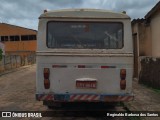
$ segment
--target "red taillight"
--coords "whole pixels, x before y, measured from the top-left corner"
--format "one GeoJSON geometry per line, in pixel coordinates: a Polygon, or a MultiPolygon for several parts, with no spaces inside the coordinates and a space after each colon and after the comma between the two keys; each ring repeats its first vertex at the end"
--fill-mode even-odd
{"type": "Polygon", "coordinates": [[[120,86],[121,90],[125,90],[126,88],[126,69],[121,69],[120,72],[120,78],[121,78],[120,82],[120,86]]]}
{"type": "Polygon", "coordinates": [[[50,72],[49,68],[44,68],[44,72],[43,70],[44,74],[43,72],[44,78],[44,87],[45,89],[49,89],[50,87],[50,83],[49,78],[50,72]]]}
{"type": "Polygon", "coordinates": [[[125,90],[126,88],[126,80],[121,80],[120,82],[120,86],[121,90],[125,90]]]}
{"type": "Polygon", "coordinates": [[[49,68],[44,68],[44,77],[45,79],[49,79],[49,72],[50,74],[49,68]]]}
{"type": "Polygon", "coordinates": [[[53,68],[67,68],[67,65],[52,65],[53,68]]]}
{"type": "Polygon", "coordinates": [[[126,78],[126,69],[121,69],[120,72],[120,76],[121,80],[125,80],[126,78]]]}
{"type": "Polygon", "coordinates": [[[44,87],[45,89],[49,89],[50,87],[50,83],[49,79],[44,79],[44,87]]]}

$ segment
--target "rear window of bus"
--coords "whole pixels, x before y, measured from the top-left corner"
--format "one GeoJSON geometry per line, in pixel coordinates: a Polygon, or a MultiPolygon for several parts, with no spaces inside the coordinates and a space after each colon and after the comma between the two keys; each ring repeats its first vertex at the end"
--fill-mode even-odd
{"type": "Polygon", "coordinates": [[[123,48],[123,24],[119,22],[62,22],[64,21],[58,22],[54,21],[52,22],[48,22],[47,25],[47,44],[48,48],[57,48],[83,49],[119,49],[123,48]]]}

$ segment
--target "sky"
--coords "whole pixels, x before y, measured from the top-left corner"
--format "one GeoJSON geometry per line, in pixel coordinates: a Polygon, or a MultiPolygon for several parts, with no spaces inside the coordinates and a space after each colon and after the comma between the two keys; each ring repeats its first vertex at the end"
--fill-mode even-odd
{"type": "Polygon", "coordinates": [[[110,10],[118,12],[126,11],[127,13],[131,18],[132,19],[143,18],[156,4],[159,0],[0,0],[0,22],[2,23],[6,23],[24,27],[37,30],[38,24],[38,17],[42,14],[45,9],[52,10],[62,9],[71,8],[88,8],[103,9],[110,10]]]}

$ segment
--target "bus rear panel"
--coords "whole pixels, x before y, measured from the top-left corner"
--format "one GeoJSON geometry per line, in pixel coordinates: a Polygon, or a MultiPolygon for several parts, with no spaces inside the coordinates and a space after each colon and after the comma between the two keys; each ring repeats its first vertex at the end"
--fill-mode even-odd
{"type": "Polygon", "coordinates": [[[129,101],[133,99],[132,88],[133,64],[133,52],[131,31],[131,27],[130,18],[126,15],[118,13],[114,13],[106,11],[96,10],[78,10],[70,9],[72,10],[67,10],[48,12],[41,15],[40,17],[38,33],[37,66],[36,94],[36,99],[40,101],[65,102],[112,102],[129,101]],[[100,12],[99,16],[96,16],[95,12],[100,12]],[[87,16],[85,16],[90,13],[93,13],[87,16]],[[79,14],[79,16],[75,15],[79,14]]]}

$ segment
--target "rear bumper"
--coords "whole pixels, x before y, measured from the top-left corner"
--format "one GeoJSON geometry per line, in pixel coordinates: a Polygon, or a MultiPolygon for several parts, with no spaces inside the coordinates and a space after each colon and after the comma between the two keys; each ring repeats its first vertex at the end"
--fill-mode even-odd
{"type": "Polygon", "coordinates": [[[48,101],[63,102],[117,102],[130,101],[134,99],[134,95],[132,94],[115,95],[110,95],[100,94],[36,94],[36,100],[41,101],[48,101]]]}

